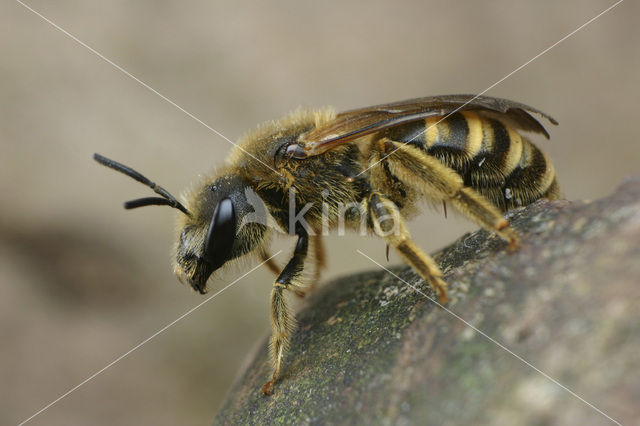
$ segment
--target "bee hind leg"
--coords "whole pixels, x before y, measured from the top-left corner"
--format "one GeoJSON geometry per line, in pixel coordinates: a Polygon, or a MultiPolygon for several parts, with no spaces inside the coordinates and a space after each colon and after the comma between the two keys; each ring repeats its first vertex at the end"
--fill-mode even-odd
{"type": "Polygon", "coordinates": [[[274,386],[281,374],[282,362],[288,348],[290,337],[296,326],[295,319],[287,305],[284,290],[291,290],[299,286],[298,281],[301,277],[308,248],[308,233],[303,229],[297,230],[298,238],[293,255],[274,283],[271,294],[271,320],[272,334],[269,347],[273,371],[271,379],[262,386],[261,390],[264,395],[271,395],[274,390],[274,386]]]}
{"type": "Polygon", "coordinates": [[[492,206],[480,193],[469,187],[463,187],[451,198],[452,204],[462,213],[478,224],[496,232],[500,237],[509,243],[509,249],[516,249],[518,244],[518,238],[515,232],[509,225],[508,221],[503,217],[499,210],[492,206]]]}
{"type": "Polygon", "coordinates": [[[465,186],[463,180],[457,172],[443,164],[438,159],[423,152],[417,148],[385,139],[381,146],[389,155],[385,158],[392,173],[398,177],[405,184],[414,188],[430,198],[450,201],[458,211],[477,224],[495,232],[509,243],[510,248],[516,248],[518,241],[517,236],[499,210],[494,206],[483,196],[471,187],[465,186]]]}
{"type": "Polygon", "coordinates": [[[385,239],[387,243],[395,248],[401,255],[420,275],[435,291],[438,296],[440,303],[447,303],[447,283],[441,279],[442,274],[439,268],[435,263],[432,258],[425,253],[413,242],[397,207],[391,200],[378,193],[372,193],[369,199],[368,205],[371,219],[377,234],[385,239]]]}

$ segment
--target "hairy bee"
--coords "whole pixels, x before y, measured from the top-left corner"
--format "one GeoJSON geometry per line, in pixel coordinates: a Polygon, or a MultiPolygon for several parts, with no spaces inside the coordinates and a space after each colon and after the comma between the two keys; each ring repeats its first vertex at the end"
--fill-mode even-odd
{"type": "Polygon", "coordinates": [[[274,374],[262,388],[263,394],[271,394],[281,371],[282,362],[295,322],[285,300],[285,290],[302,294],[307,285],[303,277],[305,259],[311,251],[315,256],[315,271],[321,270],[325,261],[320,235],[340,225],[374,232],[392,246],[435,291],[442,303],[447,299],[446,284],[436,263],[411,240],[403,220],[417,212],[416,203],[421,200],[451,203],[459,212],[480,225],[495,232],[515,248],[518,238],[502,215],[507,209],[526,205],[542,197],[556,199],[559,195],[554,169],[546,155],[519,132],[549,134],[532,113],[558,123],[539,110],[512,101],[483,96],[449,95],[415,99],[337,113],[331,109],[301,109],[280,120],[264,124],[241,140],[227,162],[187,195],[183,205],[165,190],[132,169],[96,154],[96,160],[149,186],[161,196],[135,200],[125,203],[126,208],[154,205],[168,205],[180,210],[174,267],[178,277],[203,294],[210,274],[231,260],[253,253],[269,260],[267,247],[272,229],[279,227],[298,237],[292,257],[281,271],[271,260],[266,264],[277,274],[271,294],[271,315],[272,333],[270,345],[274,374]]]}

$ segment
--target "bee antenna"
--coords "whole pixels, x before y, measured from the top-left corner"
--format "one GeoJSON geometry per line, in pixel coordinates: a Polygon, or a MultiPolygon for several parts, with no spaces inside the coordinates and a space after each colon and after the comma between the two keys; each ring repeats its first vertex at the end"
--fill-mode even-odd
{"type": "Polygon", "coordinates": [[[166,190],[150,180],[135,170],[120,163],[100,155],[94,152],[93,158],[99,163],[126,175],[147,186],[163,197],[148,197],[129,201],[124,204],[125,209],[129,209],[152,205],[167,205],[177,209],[190,216],[190,212],[173,196],[166,190]]]}

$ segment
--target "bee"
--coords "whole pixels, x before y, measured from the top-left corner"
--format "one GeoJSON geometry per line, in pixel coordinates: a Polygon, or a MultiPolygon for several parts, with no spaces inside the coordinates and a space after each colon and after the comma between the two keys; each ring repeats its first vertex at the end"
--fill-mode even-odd
{"type": "Polygon", "coordinates": [[[540,198],[555,199],[560,196],[554,168],[546,155],[524,136],[523,132],[543,134],[548,140],[549,134],[534,114],[556,125],[556,121],[541,111],[517,102],[485,96],[447,95],[413,99],[336,113],[335,109],[300,109],[277,121],[265,123],[241,139],[225,165],[208,176],[185,196],[183,204],[164,189],[129,167],[95,154],[96,160],[152,188],[160,197],[142,198],[125,203],[125,209],[153,205],[166,205],[180,210],[174,258],[174,270],[180,280],[188,283],[198,292],[205,293],[207,281],[212,273],[236,259],[252,254],[260,256],[277,276],[271,291],[271,325],[270,350],[273,372],[261,390],[264,395],[271,395],[281,374],[283,361],[296,322],[285,297],[287,291],[303,295],[311,279],[304,274],[306,258],[314,257],[316,282],[326,259],[320,236],[340,225],[353,229],[363,229],[382,238],[431,286],[441,303],[447,302],[447,285],[434,261],[413,242],[404,221],[418,213],[417,202],[423,201],[450,203],[459,213],[502,238],[514,249],[519,239],[502,214],[512,208],[529,204],[540,198]],[[267,253],[270,237],[278,227],[297,238],[292,256],[281,270],[267,253]]]}

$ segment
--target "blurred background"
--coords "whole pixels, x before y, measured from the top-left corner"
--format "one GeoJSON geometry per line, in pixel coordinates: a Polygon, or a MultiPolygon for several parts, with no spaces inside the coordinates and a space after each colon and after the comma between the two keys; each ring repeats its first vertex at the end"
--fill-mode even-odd
{"type": "MultiPolygon", "coordinates": [[[[125,212],[120,204],[127,199],[151,195],[148,189],[93,162],[94,151],[127,163],[177,194],[225,159],[233,146],[13,0],[0,3],[0,316],[0,423],[16,425],[205,299],[177,282],[170,267],[170,250],[174,242],[174,209],[154,208],[125,212]]],[[[300,2],[124,1],[97,2],[29,0],[31,7],[234,141],[261,121],[274,119],[300,105],[315,106],[333,105],[341,110],[425,95],[480,92],[614,3],[591,0],[521,2],[496,1],[330,2],[300,2]]],[[[640,171],[640,145],[637,132],[640,64],[640,4],[628,0],[486,93],[535,106],[557,118],[561,126],[550,129],[552,140],[534,139],[553,159],[564,195],[569,199],[595,199],[610,193],[624,178],[640,171]]],[[[273,276],[260,268],[32,420],[31,424],[209,424],[248,353],[269,333],[268,298],[273,276]]],[[[384,263],[384,243],[353,236],[328,239],[329,265],[325,278],[376,267],[354,251],[357,247],[384,263]]],[[[416,241],[431,252],[476,228],[458,217],[429,209],[411,224],[416,241]]],[[[243,271],[233,270],[210,284],[211,293],[235,279],[243,271]]],[[[293,241],[285,239],[275,245],[287,250],[277,258],[283,264],[293,241]]]]}

